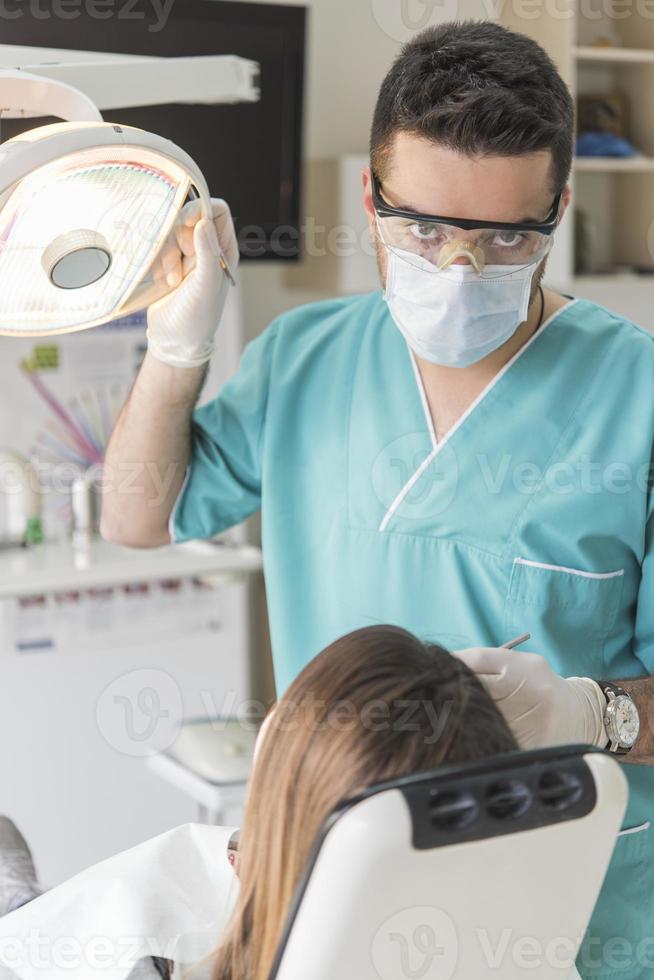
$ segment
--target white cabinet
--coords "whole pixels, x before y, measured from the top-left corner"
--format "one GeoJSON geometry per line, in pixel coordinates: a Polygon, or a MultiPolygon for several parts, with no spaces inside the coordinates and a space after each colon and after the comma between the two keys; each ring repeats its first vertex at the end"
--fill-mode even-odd
{"type": "Polygon", "coordinates": [[[0,811],[12,816],[32,845],[43,881],[50,886],[97,861],[197,816],[193,802],[155,776],[146,766],[147,757],[174,744],[183,719],[229,715],[248,716],[252,709],[248,648],[247,579],[262,568],[258,549],[206,546],[199,551],[183,546],[136,552],[97,541],[81,564],[72,548],[62,545],[0,553],[0,601],[4,639],[0,654],[0,811]],[[22,603],[29,623],[22,622],[22,638],[35,640],[18,649],[14,641],[22,603]],[[72,617],[73,628],[64,633],[66,616],[72,617]],[[150,583],[148,593],[134,586],[150,583]]]}
{"type": "MultiPolygon", "coordinates": [[[[73,549],[68,531],[65,495],[48,494],[45,502],[48,542],[30,549],[0,550],[0,811],[14,819],[33,847],[41,877],[50,886],[96,861],[197,816],[194,803],[147,771],[145,755],[169,746],[183,719],[247,711],[251,693],[248,579],[262,568],[260,551],[237,544],[244,539],[238,528],[228,534],[234,547],[198,543],[151,550],[122,549],[97,540],[87,548],[73,549]]],[[[145,346],[144,323],[135,322],[64,337],[16,341],[3,338],[0,373],[5,409],[0,420],[0,446],[41,459],[56,476],[63,476],[67,460],[88,465],[73,437],[82,428],[101,454],[114,418],[133,378],[145,346]]],[[[219,331],[218,348],[202,398],[212,398],[237,365],[242,339],[238,290],[233,290],[219,331]]]]}

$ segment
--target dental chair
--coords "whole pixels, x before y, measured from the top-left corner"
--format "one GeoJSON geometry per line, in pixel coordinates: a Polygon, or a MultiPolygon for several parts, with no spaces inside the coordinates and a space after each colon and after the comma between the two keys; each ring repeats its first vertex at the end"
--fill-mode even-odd
{"type": "MultiPolygon", "coordinates": [[[[414,774],[376,785],[336,808],[320,831],[296,891],[269,980],[528,980],[573,980],[574,964],[610,859],[626,806],[627,784],[619,764],[610,755],[584,746],[512,753],[469,764],[414,774]]],[[[226,926],[238,892],[238,881],[226,853],[234,828],[187,823],[95,865],[0,920],[0,977],[3,959],[13,980],[128,980],[133,966],[148,954],[176,961],[175,978],[209,954],[226,926]],[[83,954],[74,961],[57,953],[61,937],[73,938],[83,954]],[[92,962],[87,954],[100,936],[104,951],[92,962]],[[38,960],[32,955],[37,940],[38,960]]],[[[204,980],[210,971],[194,970],[188,976],[204,980]]]]}
{"type": "Polygon", "coordinates": [[[581,745],[564,748],[512,753],[478,763],[408,776],[375,786],[340,807],[330,816],[317,840],[295,896],[269,980],[478,980],[483,977],[519,980],[536,976],[541,980],[568,980],[579,975],[573,965],[607,870],[626,805],[628,785],[619,765],[611,755],[581,745]]]}

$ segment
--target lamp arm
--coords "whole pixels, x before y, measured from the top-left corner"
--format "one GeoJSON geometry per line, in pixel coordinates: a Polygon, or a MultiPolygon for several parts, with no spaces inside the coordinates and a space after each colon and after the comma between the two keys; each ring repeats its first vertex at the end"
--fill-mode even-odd
{"type": "Polygon", "coordinates": [[[67,83],[15,69],[0,68],[0,115],[5,118],[40,117],[46,115],[52,115],[67,121],[92,122],[102,122],[102,115],[93,101],[82,92],[67,83]]]}

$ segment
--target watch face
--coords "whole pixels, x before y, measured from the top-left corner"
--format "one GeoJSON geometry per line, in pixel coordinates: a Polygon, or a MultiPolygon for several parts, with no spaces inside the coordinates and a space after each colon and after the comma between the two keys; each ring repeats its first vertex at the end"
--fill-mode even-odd
{"type": "Polygon", "coordinates": [[[638,737],[640,724],[638,710],[632,699],[625,695],[618,695],[611,704],[611,723],[612,735],[621,747],[629,748],[634,745],[638,737]]]}

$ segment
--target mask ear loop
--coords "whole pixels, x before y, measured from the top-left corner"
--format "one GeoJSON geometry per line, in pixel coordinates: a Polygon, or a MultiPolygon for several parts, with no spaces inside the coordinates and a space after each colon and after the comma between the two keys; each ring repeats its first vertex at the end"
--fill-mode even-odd
{"type": "Polygon", "coordinates": [[[375,224],[377,231],[379,241],[386,251],[387,258],[386,267],[386,271],[384,287],[384,299],[388,300],[391,293],[394,264],[389,258],[393,253],[392,248],[387,244],[383,236],[380,222],[379,215],[375,214],[375,224]]]}
{"type": "Polygon", "coordinates": [[[375,215],[375,224],[377,231],[378,238],[381,243],[387,251],[391,251],[391,247],[385,241],[379,216],[376,212],[375,215]]]}

